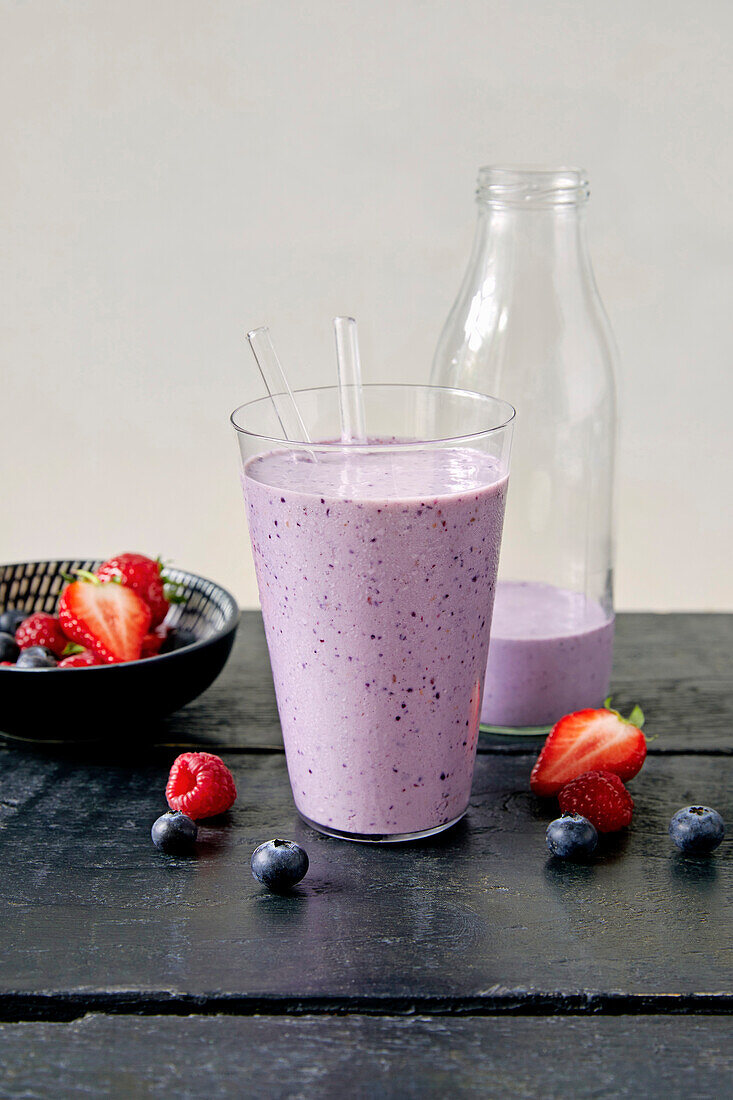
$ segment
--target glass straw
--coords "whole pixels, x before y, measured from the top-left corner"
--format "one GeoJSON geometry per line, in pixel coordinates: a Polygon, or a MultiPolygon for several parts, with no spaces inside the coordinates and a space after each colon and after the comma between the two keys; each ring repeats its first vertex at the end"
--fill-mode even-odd
{"type": "Polygon", "coordinates": [[[366,443],[366,430],[360,360],[358,344],[357,324],[354,318],[341,316],[334,318],[338,373],[339,398],[342,442],[366,443]]]}
{"type": "MultiPolygon", "coordinates": [[[[291,441],[311,443],[311,440],[274,347],[268,327],[263,326],[247,333],[247,337],[281,425],[285,439],[291,441]]],[[[315,459],[315,454],[310,450],[311,457],[315,459]]]]}

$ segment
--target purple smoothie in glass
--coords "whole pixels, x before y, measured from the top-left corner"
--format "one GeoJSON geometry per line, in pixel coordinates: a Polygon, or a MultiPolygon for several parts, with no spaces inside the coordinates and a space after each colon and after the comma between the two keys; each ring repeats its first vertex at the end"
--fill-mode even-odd
{"type": "Polygon", "coordinates": [[[501,581],[497,587],[481,718],[482,724],[495,727],[522,728],[551,725],[565,714],[581,709],[600,705],[608,693],[613,651],[614,618],[606,613],[599,603],[586,599],[582,594],[542,583],[501,581]]]}
{"type": "Polygon", "coordinates": [[[257,578],[292,788],[300,815],[325,830],[366,840],[434,831],[462,817],[468,806],[479,726],[480,696],[486,663],[507,481],[490,456],[469,448],[407,449],[319,455],[316,463],[301,454],[274,451],[246,461],[244,487],[257,578]]]}

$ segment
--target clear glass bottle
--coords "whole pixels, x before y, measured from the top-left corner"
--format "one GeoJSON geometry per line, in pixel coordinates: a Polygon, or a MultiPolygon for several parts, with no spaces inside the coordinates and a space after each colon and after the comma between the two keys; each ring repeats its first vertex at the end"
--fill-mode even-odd
{"type": "Polygon", "coordinates": [[[482,712],[482,726],[509,732],[528,732],[551,724],[567,712],[600,704],[608,692],[613,648],[612,546],[612,505],[615,428],[614,342],[595,284],[585,237],[585,210],[589,193],[586,175],[578,169],[516,169],[489,167],[480,170],[477,193],[478,225],[469,267],[436,349],[432,383],[482,392],[510,401],[517,409],[514,450],[482,712]]]}

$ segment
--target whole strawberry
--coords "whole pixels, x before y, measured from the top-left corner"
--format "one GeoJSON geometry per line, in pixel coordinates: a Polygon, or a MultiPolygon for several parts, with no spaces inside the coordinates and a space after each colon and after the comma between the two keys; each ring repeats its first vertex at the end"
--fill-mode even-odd
{"type": "Polygon", "coordinates": [[[67,637],[93,653],[101,663],[116,663],[141,659],[143,640],[150,627],[151,612],[148,606],[135,592],[119,583],[111,581],[103,582],[94,574],[78,571],[79,579],[69,584],[62,592],[59,603],[59,619],[67,637]]]}
{"type": "Polygon", "coordinates": [[[231,773],[219,756],[205,752],[188,752],[178,756],[172,765],[166,787],[166,798],[171,809],[180,811],[195,820],[218,815],[229,809],[236,799],[236,788],[231,773]]]}
{"type": "Polygon", "coordinates": [[[162,622],[166,615],[172,601],[166,591],[167,579],[163,573],[160,559],[154,560],[138,553],[124,553],[108,559],[97,571],[97,576],[103,580],[117,579],[126,587],[130,588],[147,604],[151,611],[151,631],[162,622]]]}
{"type": "Polygon", "coordinates": [[[47,613],[38,612],[31,615],[22,622],[17,629],[15,635],[16,644],[22,650],[35,646],[41,646],[49,650],[58,657],[62,656],[69,643],[69,639],[65,634],[59,619],[47,613]]]}
{"type": "Polygon", "coordinates": [[[619,777],[615,774],[607,771],[599,770],[584,773],[567,784],[559,793],[558,800],[562,812],[580,814],[593,824],[599,833],[615,832],[626,827],[631,823],[634,805],[633,800],[619,777]]]}

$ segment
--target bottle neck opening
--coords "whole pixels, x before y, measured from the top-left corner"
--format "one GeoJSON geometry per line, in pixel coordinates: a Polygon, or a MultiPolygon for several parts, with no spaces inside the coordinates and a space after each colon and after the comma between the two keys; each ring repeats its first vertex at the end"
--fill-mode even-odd
{"type": "Polygon", "coordinates": [[[550,210],[582,207],[587,202],[590,193],[588,180],[585,171],[577,168],[514,168],[487,166],[479,170],[476,197],[480,206],[518,210],[550,210]]]}

